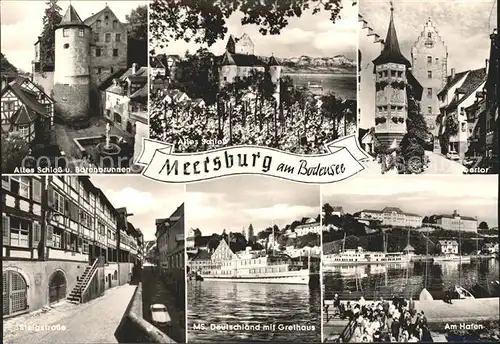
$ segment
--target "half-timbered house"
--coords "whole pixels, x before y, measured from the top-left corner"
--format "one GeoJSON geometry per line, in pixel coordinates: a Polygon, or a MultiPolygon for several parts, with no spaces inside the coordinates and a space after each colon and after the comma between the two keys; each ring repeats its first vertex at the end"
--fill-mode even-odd
{"type": "Polygon", "coordinates": [[[133,265],[137,265],[137,247],[142,244],[142,232],[139,236],[136,229],[124,227],[122,231],[133,233],[125,238],[127,245],[120,247],[118,232],[121,214],[113,206],[102,191],[93,185],[89,177],[65,176],[3,176],[2,181],[2,214],[3,242],[2,257],[4,317],[16,315],[38,309],[46,305],[66,299],[72,302],[85,302],[95,297],[94,290],[102,292],[106,289],[126,283],[130,278],[133,265]],[[88,288],[93,282],[98,288],[88,288]]]}
{"type": "Polygon", "coordinates": [[[38,86],[28,79],[22,77],[18,77],[7,85],[1,92],[1,124],[3,133],[12,132],[18,133],[22,137],[30,143],[46,143],[50,142],[54,116],[54,100],[49,96],[38,86]]]}

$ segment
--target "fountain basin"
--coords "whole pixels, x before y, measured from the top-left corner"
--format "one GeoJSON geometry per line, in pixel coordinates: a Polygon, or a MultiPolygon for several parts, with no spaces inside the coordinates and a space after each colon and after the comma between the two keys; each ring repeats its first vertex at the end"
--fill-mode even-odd
{"type": "MultiPolygon", "coordinates": [[[[110,147],[115,147],[119,150],[115,154],[107,154],[104,148],[101,151],[100,146],[105,146],[106,142],[106,135],[99,135],[101,136],[84,137],[72,139],[77,147],[78,152],[81,158],[88,155],[92,149],[96,148],[105,155],[115,155],[119,154],[120,149],[117,143],[118,143],[120,137],[116,135],[110,135],[109,138],[110,143],[110,147]]],[[[112,148],[111,153],[113,153],[116,149],[112,148]]]]}

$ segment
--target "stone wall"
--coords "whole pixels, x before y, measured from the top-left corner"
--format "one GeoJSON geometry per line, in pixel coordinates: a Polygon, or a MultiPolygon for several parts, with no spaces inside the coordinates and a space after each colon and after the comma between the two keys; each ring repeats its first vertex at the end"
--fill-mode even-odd
{"type": "Polygon", "coordinates": [[[128,283],[129,279],[129,274],[131,274],[132,270],[132,264],[130,263],[118,263],[119,267],[118,272],[118,283],[121,285],[128,283]]]}
{"type": "Polygon", "coordinates": [[[4,260],[2,266],[2,271],[12,270],[20,273],[26,281],[28,287],[27,292],[27,301],[30,312],[37,310],[49,304],[49,283],[53,273],[59,270],[65,275],[67,283],[66,288],[66,295],[69,294],[77,283],[77,277],[82,276],[87,264],[74,262],[62,261],[20,261],[4,260]]]}
{"type": "Polygon", "coordinates": [[[88,84],[75,84],[71,85],[65,84],[55,84],[54,89],[55,111],[56,116],[67,122],[72,122],[89,117],[90,104],[89,97],[90,97],[89,86],[88,84]]]}

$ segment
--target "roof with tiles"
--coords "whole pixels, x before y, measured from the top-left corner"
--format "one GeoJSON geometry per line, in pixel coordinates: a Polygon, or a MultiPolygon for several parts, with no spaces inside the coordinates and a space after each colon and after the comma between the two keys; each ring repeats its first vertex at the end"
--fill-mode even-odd
{"type": "Polygon", "coordinates": [[[60,27],[70,25],[85,25],[82,21],[80,17],[72,5],[70,4],[65,14],[62,18],[61,21],[58,26],[60,27]]]}
{"type": "Polygon", "coordinates": [[[486,72],[486,68],[480,68],[482,69],[473,70],[469,72],[462,85],[458,89],[457,87],[457,92],[464,95],[461,97],[455,97],[450,103],[447,107],[448,110],[452,110],[456,109],[459,105],[476,91],[486,80],[487,76],[486,72]]]}
{"type": "Polygon", "coordinates": [[[394,10],[391,6],[391,13],[389,26],[386,37],[384,47],[381,53],[373,62],[375,65],[379,65],[387,63],[391,63],[404,64],[407,68],[411,68],[411,63],[402,53],[400,49],[396,31],[394,23],[393,14],[394,10]]]}

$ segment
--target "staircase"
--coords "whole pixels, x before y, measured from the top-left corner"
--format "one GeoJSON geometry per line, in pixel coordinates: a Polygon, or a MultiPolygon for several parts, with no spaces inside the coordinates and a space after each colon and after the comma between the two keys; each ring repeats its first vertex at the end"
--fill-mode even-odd
{"type": "Polygon", "coordinates": [[[81,303],[82,297],[83,292],[92,279],[93,275],[97,268],[99,259],[95,259],[94,263],[92,265],[88,265],[85,270],[81,276],[77,278],[78,282],[77,283],[67,298],[67,301],[77,304],[81,303]]]}

